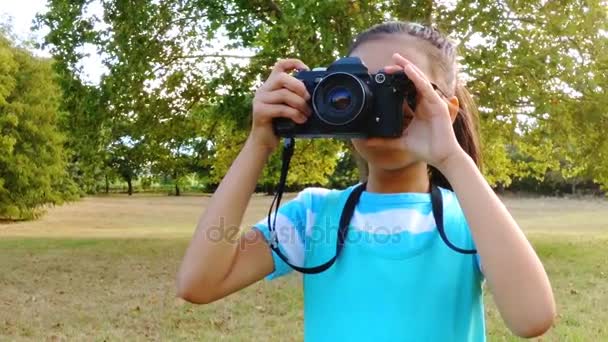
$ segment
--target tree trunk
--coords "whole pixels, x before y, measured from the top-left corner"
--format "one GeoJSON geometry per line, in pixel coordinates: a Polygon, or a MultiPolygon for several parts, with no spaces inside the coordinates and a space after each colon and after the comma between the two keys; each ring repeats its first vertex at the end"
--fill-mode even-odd
{"type": "Polygon", "coordinates": [[[128,194],[130,197],[133,193],[132,179],[131,181],[130,177],[127,181],[128,185],[128,194]]]}
{"type": "Polygon", "coordinates": [[[181,194],[179,186],[179,177],[176,171],[175,171],[173,175],[174,181],[175,192],[175,196],[180,196],[181,194]]]}
{"type": "Polygon", "coordinates": [[[109,180],[107,174],[105,176],[105,193],[108,194],[109,194],[109,180]]]}
{"type": "Polygon", "coordinates": [[[505,190],[504,184],[502,183],[498,183],[496,187],[496,193],[500,194],[504,194],[505,190]]]}
{"type": "Polygon", "coordinates": [[[434,19],[433,14],[433,9],[434,1],[432,0],[427,0],[426,3],[426,4],[425,24],[432,27],[434,19]]]}
{"type": "Polygon", "coordinates": [[[273,185],[274,184],[265,184],[264,186],[266,194],[269,196],[274,196],[275,194],[275,189],[273,185]]]}

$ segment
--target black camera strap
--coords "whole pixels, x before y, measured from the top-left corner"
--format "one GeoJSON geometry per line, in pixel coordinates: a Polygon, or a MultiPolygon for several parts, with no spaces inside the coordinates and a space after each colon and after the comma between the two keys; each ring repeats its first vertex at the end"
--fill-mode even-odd
{"type": "MultiPolygon", "coordinates": [[[[330,268],[335,262],[341,253],[348,233],[348,228],[356,206],[362,193],[366,188],[366,183],[363,183],[354,188],[349,195],[341,214],[339,223],[338,236],[335,255],[325,263],[314,267],[303,267],[292,264],[284,253],[280,250],[278,238],[276,230],[276,221],[280,204],[284,190],[290,161],[294,151],[295,146],[295,142],[294,138],[285,138],[282,156],[281,174],[279,183],[268,214],[267,221],[270,234],[270,247],[284,262],[296,271],[306,274],[315,274],[320,273],[330,268]],[[272,210],[274,206],[274,215],[272,215],[272,210]]],[[[440,189],[435,185],[431,185],[431,199],[433,215],[440,237],[447,246],[458,253],[467,254],[475,254],[478,252],[474,249],[463,249],[456,246],[450,242],[444,230],[443,209],[443,201],[440,189]]]]}
{"type": "Polygon", "coordinates": [[[443,200],[442,196],[441,191],[437,185],[431,184],[431,199],[433,216],[436,223],[437,229],[440,236],[443,241],[448,247],[457,252],[463,254],[476,254],[478,250],[474,249],[463,249],[456,246],[450,242],[445,232],[443,214],[444,214],[443,205],[443,200]]]}

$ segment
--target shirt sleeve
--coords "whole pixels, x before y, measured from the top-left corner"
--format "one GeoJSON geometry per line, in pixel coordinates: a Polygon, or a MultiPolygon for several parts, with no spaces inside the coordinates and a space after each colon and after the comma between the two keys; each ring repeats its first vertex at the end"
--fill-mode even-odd
{"type": "MultiPolygon", "coordinates": [[[[280,206],[276,220],[275,229],[279,243],[279,248],[292,264],[299,266],[304,266],[306,227],[312,223],[306,222],[310,215],[312,202],[310,189],[305,189],[297,195],[297,197],[280,206]]],[[[272,254],[274,265],[274,271],[265,278],[269,280],[288,274],[292,271],[291,267],[284,262],[273,250],[272,254]]],[[[270,231],[268,227],[268,216],[254,225],[254,228],[260,231],[264,236],[267,242],[270,243],[270,231]]],[[[273,212],[270,217],[272,223],[275,213],[273,212]]]]}

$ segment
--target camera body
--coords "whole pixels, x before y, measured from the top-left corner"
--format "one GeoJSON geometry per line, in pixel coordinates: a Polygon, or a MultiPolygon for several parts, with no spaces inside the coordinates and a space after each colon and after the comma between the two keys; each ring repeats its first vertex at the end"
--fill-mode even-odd
{"type": "Polygon", "coordinates": [[[416,88],[403,72],[388,74],[381,72],[372,75],[358,57],[346,57],[338,60],[330,65],[327,69],[321,68],[296,73],[295,77],[304,83],[311,97],[309,101],[313,113],[304,124],[298,124],[287,118],[276,118],[273,122],[274,132],[281,137],[329,138],[398,137],[402,135],[404,118],[403,107],[403,101],[407,101],[408,105],[414,110],[416,103],[416,88]]]}

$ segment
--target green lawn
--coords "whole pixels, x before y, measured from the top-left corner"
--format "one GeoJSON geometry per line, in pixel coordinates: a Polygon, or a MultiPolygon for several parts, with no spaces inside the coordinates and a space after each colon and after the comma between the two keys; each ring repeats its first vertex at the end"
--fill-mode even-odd
{"type": "MultiPolygon", "coordinates": [[[[159,340],[235,341],[266,340],[297,341],[302,339],[302,303],[299,277],[295,274],[273,282],[260,282],[223,300],[207,306],[196,306],[185,303],[174,296],[174,276],[197,219],[209,199],[205,197],[171,197],[143,196],[130,198],[120,196],[89,198],[76,203],[53,209],[39,221],[0,225],[0,340],[84,340],[88,341],[159,340]]],[[[506,198],[506,203],[533,242],[550,275],[558,303],[559,315],[556,325],[542,340],[547,341],[608,341],[608,212],[608,202],[596,200],[526,199],[506,198]]],[[[505,328],[488,296],[487,315],[489,341],[516,341],[505,328]]],[[[251,224],[264,215],[269,204],[269,197],[255,196],[245,217],[245,224],[251,224]]]]}

